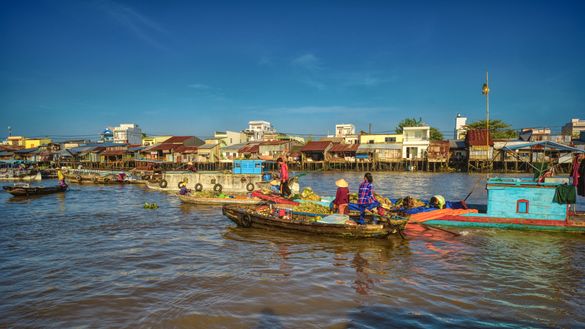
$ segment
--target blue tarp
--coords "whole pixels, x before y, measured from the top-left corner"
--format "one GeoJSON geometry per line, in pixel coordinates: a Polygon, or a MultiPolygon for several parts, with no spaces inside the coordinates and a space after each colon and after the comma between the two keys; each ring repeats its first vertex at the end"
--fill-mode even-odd
{"type": "Polygon", "coordinates": [[[554,142],[550,141],[540,141],[536,142],[532,142],[528,143],[509,146],[505,146],[501,149],[510,151],[527,148],[540,145],[546,148],[554,149],[559,150],[570,152],[585,153],[585,151],[583,150],[572,147],[554,142]]]}

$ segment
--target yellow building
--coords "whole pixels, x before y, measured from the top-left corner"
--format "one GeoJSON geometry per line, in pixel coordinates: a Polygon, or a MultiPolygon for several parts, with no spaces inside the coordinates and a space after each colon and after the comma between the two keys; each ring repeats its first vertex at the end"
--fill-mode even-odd
{"type": "Polygon", "coordinates": [[[20,146],[24,147],[25,145],[25,138],[21,136],[9,136],[7,139],[7,145],[14,146],[20,146]]]}
{"type": "Polygon", "coordinates": [[[398,143],[402,143],[403,139],[403,134],[361,134],[359,138],[360,138],[360,144],[377,144],[398,143]]]}
{"type": "Polygon", "coordinates": [[[46,145],[52,142],[53,141],[49,138],[26,138],[24,142],[24,145],[26,149],[40,147],[38,146],[46,145]]]}
{"type": "Polygon", "coordinates": [[[145,146],[149,146],[159,144],[167,140],[173,136],[146,136],[142,138],[142,145],[145,146]]]}

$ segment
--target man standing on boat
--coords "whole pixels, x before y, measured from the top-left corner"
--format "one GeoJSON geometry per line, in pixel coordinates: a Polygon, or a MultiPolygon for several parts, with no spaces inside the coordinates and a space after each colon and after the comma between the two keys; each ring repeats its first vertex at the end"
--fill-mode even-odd
{"type": "Polygon", "coordinates": [[[288,185],[289,174],[288,171],[288,167],[286,163],[283,159],[284,158],[279,157],[277,160],[277,164],[279,165],[279,176],[281,184],[280,183],[280,188],[281,194],[285,197],[286,197],[290,196],[291,192],[291,191],[288,185]]]}
{"type": "Polygon", "coordinates": [[[60,186],[63,187],[67,187],[67,185],[65,181],[65,177],[61,169],[57,169],[57,176],[59,183],[60,186]]]}
{"type": "Polygon", "coordinates": [[[360,213],[360,217],[358,221],[357,220],[358,224],[365,224],[365,211],[375,208],[379,205],[374,196],[373,187],[373,178],[371,173],[366,173],[364,177],[364,181],[360,184],[358,194],[358,205],[360,213]]]}

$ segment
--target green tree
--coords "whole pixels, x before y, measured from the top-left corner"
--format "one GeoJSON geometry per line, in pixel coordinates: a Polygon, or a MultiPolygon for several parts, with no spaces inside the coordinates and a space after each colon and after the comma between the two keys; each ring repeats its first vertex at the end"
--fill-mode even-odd
{"type": "MultiPolygon", "coordinates": [[[[512,129],[510,125],[503,121],[498,119],[490,120],[489,125],[490,134],[493,139],[498,139],[517,138],[518,136],[517,132],[513,129],[512,129]]],[[[486,129],[486,120],[480,120],[471,123],[465,126],[465,130],[480,129],[486,129]]]]}
{"type": "MultiPolygon", "coordinates": [[[[424,124],[422,118],[417,119],[415,118],[406,118],[399,122],[395,129],[396,133],[400,134],[403,133],[403,128],[406,127],[416,127],[423,126],[424,124]]],[[[443,140],[444,136],[443,135],[438,129],[434,127],[430,127],[430,139],[433,140],[443,140]]]]}

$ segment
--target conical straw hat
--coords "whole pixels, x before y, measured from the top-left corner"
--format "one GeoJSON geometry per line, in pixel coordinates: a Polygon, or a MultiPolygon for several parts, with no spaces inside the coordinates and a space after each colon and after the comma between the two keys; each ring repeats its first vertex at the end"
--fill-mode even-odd
{"type": "Polygon", "coordinates": [[[340,179],[335,182],[336,186],[341,187],[348,187],[348,182],[343,179],[340,179]]]}

